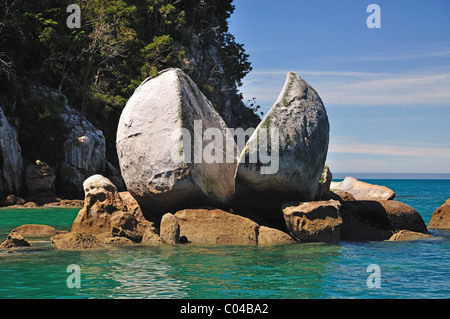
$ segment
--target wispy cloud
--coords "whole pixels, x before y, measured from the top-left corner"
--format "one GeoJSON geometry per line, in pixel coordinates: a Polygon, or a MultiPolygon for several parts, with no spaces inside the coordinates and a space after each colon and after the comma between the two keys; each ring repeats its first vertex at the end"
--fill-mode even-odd
{"type": "Polygon", "coordinates": [[[275,102],[282,87],[287,72],[293,71],[299,74],[317,90],[326,106],[347,106],[351,107],[378,106],[401,106],[422,105],[450,107],[450,70],[437,71],[420,71],[396,73],[376,72],[309,70],[256,70],[246,77],[242,90],[246,98],[256,97],[264,106],[269,107],[275,102]]]}

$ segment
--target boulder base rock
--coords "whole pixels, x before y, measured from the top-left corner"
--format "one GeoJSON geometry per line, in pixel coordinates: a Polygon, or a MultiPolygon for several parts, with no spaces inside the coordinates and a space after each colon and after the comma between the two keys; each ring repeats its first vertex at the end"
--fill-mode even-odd
{"type": "Polygon", "coordinates": [[[360,181],[351,177],[346,177],[343,181],[338,183],[334,182],[330,186],[333,192],[335,190],[344,191],[349,193],[357,200],[393,200],[395,197],[395,192],[392,190],[384,186],[374,185],[360,181]]]}
{"type": "Polygon", "coordinates": [[[227,132],[227,127],[217,112],[191,79],[179,69],[169,69],[159,73],[156,77],[144,81],[135,91],[122,113],[118,126],[116,146],[123,178],[129,191],[138,202],[149,220],[149,211],[160,217],[165,213],[194,206],[207,205],[218,207],[231,207],[234,191],[234,178],[237,162],[236,146],[232,137],[227,132]],[[217,158],[210,162],[203,156],[213,149],[217,158]],[[205,139],[207,129],[213,136],[205,139]]]}
{"type": "Polygon", "coordinates": [[[84,233],[74,232],[70,232],[72,233],[60,234],[51,237],[51,244],[53,248],[63,250],[74,250],[95,249],[104,248],[105,246],[101,241],[92,235],[84,233]]]}
{"type": "Polygon", "coordinates": [[[5,241],[0,245],[0,248],[8,249],[15,248],[24,247],[28,247],[31,245],[30,244],[23,236],[16,232],[12,231],[7,237],[5,241]]]}
{"type": "Polygon", "coordinates": [[[295,203],[295,202],[283,204],[282,211],[287,227],[293,236],[298,240],[302,242],[327,242],[336,243],[340,241],[340,226],[342,223],[342,219],[340,213],[341,204],[337,201],[329,201],[305,202],[295,203]]]}
{"type": "Polygon", "coordinates": [[[280,230],[264,226],[260,226],[259,228],[258,237],[258,244],[263,245],[275,245],[295,242],[295,240],[288,234],[280,230]]]}
{"type": "Polygon", "coordinates": [[[428,225],[428,228],[439,229],[450,229],[450,199],[447,199],[445,203],[440,207],[433,212],[432,218],[428,225]]]}
{"type": "Polygon", "coordinates": [[[277,218],[282,202],[299,200],[310,201],[315,199],[318,191],[318,186],[324,167],[327,154],[329,139],[329,123],[325,108],[318,94],[313,88],[297,75],[290,72],[279,98],[251,136],[240,156],[236,176],[236,192],[235,207],[236,211],[252,210],[267,217],[277,218]],[[267,155],[270,151],[269,163],[263,162],[263,155],[267,155]]]}
{"type": "Polygon", "coordinates": [[[259,225],[249,219],[217,209],[187,209],[179,211],[175,214],[180,227],[180,237],[191,243],[229,245],[238,244],[257,244],[258,240],[258,229],[259,225]]]}
{"type": "Polygon", "coordinates": [[[423,233],[427,233],[426,225],[418,212],[411,207],[401,202],[390,200],[383,200],[381,201],[349,201],[343,202],[341,211],[343,219],[343,223],[341,227],[341,240],[358,241],[376,241],[387,240],[395,233],[401,230],[406,230],[423,233]]]}

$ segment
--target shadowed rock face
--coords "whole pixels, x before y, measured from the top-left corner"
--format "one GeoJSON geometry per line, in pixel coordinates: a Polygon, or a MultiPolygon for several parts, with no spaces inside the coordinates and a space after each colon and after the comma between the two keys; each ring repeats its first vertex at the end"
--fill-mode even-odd
{"type": "Polygon", "coordinates": [[[277,101],[250,138],[240,156],[236,177],[236,208],[244,210],[253,208],[262,214],[262,210],[270,210],[272,214],[278,214],[282,202],[300,200],[307,201],[314,200],[318,191],[318,186],[325,164],[329,140],[329,123],[325,108],[318,94],[313,88],[297,75],[291,72],[287,76],[286,82],[277,101]],[[260,133],[267,131],[270,137],[277,129],[279,133],[279,140],[271,140],[268,149],[272,152],[279,152],[278,169],[267,174],[268,167],[276,163],[263,164],[260,160],[260,155],[266,146],[264,143],[257,144],[261,140],[260,133]],[[257,163],[252,163],[252,158],[258,158],[257,163]]]}
{"type": "Polygon", "coordinates": [[[158,215],[195,205],[210,205],[218,207],[226,207],[231,205],[234,192],[234,178],[237,162],[236,146],[233,139],[226,132],[227,127],[219,115],[190,78],[179,69],[168,69],[158,74],[155,78],[144,81],[137,89],[128,102],[120,118],[117,135],[117,151],[123,178],[129,191],[139,203],[145,214],[149,211],[158,215]],[[207,163],[204,159],[196,160],[195,147],[201,152],[212,143],[216,154],[223,154],[222,163],[207,163]],[[218,129],[224,138],[217,138],[212,141],[202,139],[205,129],[218,129]],[[195,143],[194,127],[200,127],[200,137],[195,143]],[[194,121],[201,121],[201,125],[196,126],[194,121]],[[191,142],[189,140],[186,131],[190,133],[191,142]],[[231,163],[226,161],[227,156],[231,159],[231,163]]]}
{"type": "Polygon", "coordinates": [[[1,107],[0,108],[0,196],[16,193],[21,193],[23,189],[23,184],[22,180],[23,172],[23,166],[22,151],[18,141],[18,134],[10,124],[1,107]]]}

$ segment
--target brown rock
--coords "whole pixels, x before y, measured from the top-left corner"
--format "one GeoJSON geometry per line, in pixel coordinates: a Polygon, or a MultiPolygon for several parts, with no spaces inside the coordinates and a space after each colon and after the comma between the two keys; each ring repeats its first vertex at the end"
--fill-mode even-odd
{"type": "Polygon", "coordinates": [[[180,227],[180,238],[184,238],[189,242],[194,243],[219,244],[223,245],[244,244],[257,244],[258,230],[258,224],[246,218],[217,209],[187,209],[176,212],[175,216],[178,220],[180,227]]]}
{"type": "Polygon", "coordinates": [[[53,227],[46,225],[26,224],[18,227],[13,230],[13,232],[15,232],[23,236],[53,236],[59,233],[61,233],[53,227]]]}
{"type": "Polygon", "coordinates": [[[126,191],[124,192],[119,192],[119,195],[123,202],[126,208],[126,211],[129,212],[133,213],[133,214],[138,221],[144,221],[146,220],[140,207],[138,203],[134,197],[132,196],[130,192],[126,191]]]}
{"type": "Polygon", "coordinates": [[[259,228],[258,239],[258,244],[266,245],[269,244],[277,244],[292,243],[296,241],[288,234],[280,230],[264,226],[260,226],[259,228]]]}
{"type": "Polygon", "coordinates": [[[351,201],[343,202],[341,211],[343,219],[343,223],[341,227],[341,240],[360,241],[374,241],[387,240],[396,232],[402,230],[407,230],[424,233],[427,233],[426,227],[422,218],[418,212],[406,204],[397,201],[389,200],[383,200],[379,201],[351,201]]]}
{"type": "Polygon", "coordinates": [[[445,203],[440,207],[433,212],[432,218],[428,225],[428,228],[439,229],[450,229],[450,199],[447,199],[445,203]]]}
{"type": "Polygon", "coordinates": [[[287,227],[293,236],[298,240],[302,242],[340,242],[340,232],[339,228],[342,223],[342,219],[340,213],[341,204],[337,201],[331,200],[329,201],[305,202],[292,202],[283,204],[282,209],[283,214],[287,227]]]}
{"type": "Polygon", "coordinates": [[[14,195],[8,195],[6,199],[3,204],[3,206],[4,206],[23,205],[24,204],[27,202],[22,198],[18,196],[14,195]]]}
{"type": "Polygon", "coordinates": [[[100,240],[93,236],[89,234],[76,232],[70,232],[72,233],[60,234],[56,235],[51,238],[51,243],[53,248],[64,250],[76,250],[91,249],[95,249],[104,248],[105,246],[100,240]]]}
{"type": "Polygon", "coordinates": [[[12,231],[7,237],[5,241],[0,245],[0,248],[10,249],[11,248],[25,247],[29,247],[30,243],[24,239],[24,237],[18,233],[12,231]]]}
{"type": "Polygon", "coordinates": [[[64,199],[59,201],[47,203],[42,206],[47,207],[65,207],[78,208],[82,208],[84,205],[84,200],[80,200],[76,199],[74,200],[64,199]]]}
{"type": "Polygon", "coordinates": [[[153,245],[158,244],[162,244],[163,242],[158,233],[156,228],[154,227],[146,227],[143,233],[142,242],[140,243],[144,244],[148,244],[153,245]]]}
{"type": "Polygon", "coordinates": [[[97,237],[98,240],[102,243],[107,245],[120,246],[131,246],[135,245],[135,243],[129,239],[124,237],[116,237],[111,234],[102,234],[97,237]]]}
{"type": "Polygon", "coordinates": [[[84,207],[79,212],[72,226],[72,232],[82,232],[95,235],[112,232],[111,219],[112,215],[116,213],[120,214],[126,211],[125,205],[120,197],[114,184],[104,177],[100,175],[94,175],[87,179],[83,184],[85,195],[84,207]]]}
{"type": "Polygon", "coordinates": [[[384,186],[374,185],[367,183],[359,181],[356,179],[351,177],[347,177],[341,182],[337,183],[333,182],[330,187],[333,192],[336,190],[344,191],[349,193],[357,200],[393,200],[395,197],[395,192],[388,188],[384,186]]]}
{"type": "Polygon", "coordinates": [[[175,244],[179,242],[180,232],[180,227],[176,217],[172,214],[168,213],[163,216],[161,220],[160,231],[160,236],[162,240],[163,241],[168,244],[175,244]]]}
{"type": "Polygon", "coordinates": [[[154,223],[147,221],[138,221],[135,217],[133,213],[125,212],[116,212],[111,218],[110,222],[112,228],[111,232],[113,236],[125,237],[135,242],[141,242],[145,233],[147,228],[154,229],[155,227],[154,223]]]}
{"type": "Polygon", "coordinates": [[[425,239],[434,238],[431,235],[407,230],[401,230],[390,237],[389,241],[407,241],[425,239]]]}

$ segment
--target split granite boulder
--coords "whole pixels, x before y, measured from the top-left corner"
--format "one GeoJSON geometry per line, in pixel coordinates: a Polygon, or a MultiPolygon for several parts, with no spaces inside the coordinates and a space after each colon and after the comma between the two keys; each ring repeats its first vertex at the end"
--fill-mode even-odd
{"type": "Polygon", "coordinates": [[[432,218],[428,225],[428,228],[437,229],[450,229],[450,199],[447,199],[445,203],[440,207],[433,212],[432,218]]]}
{"type": "Polygon", "coordinates": [[[236,176],[236,191],[235,206],[237,211],[254,210],[268,218],[278,218],[281,204],[287,201],[310,201],[315,199],[318,191],[318,185],[325,166],[329,140],[329,124],[326,110],[321,99],[315,90],[295,73],[289,72],[284,86],[276,102],[251,136],[240,156],[236,176]],[[262,155],[270,154],[272,161],[264,163],[267,159],[262,160],[262,155]]]}
{"type": "Polygon", "coordinates": [[[231,207],[234,191],[234,178],[237,162],[237,149],[233,138],[229,134],[225,123],[193,81],[181,69],[167,69],[155,76],[144,81],[135,91],[122,113],[118,127],[116,144],[121,171],[128,190],[140,205],[148,219],[159,217],[168,212],[200,205],[219,207],[231,207]],[[214,161],[209,162],[202,157],[208,149],[216,157],[214,161]],[[207,131],[214,134],[208,136],[207,131]]]}

